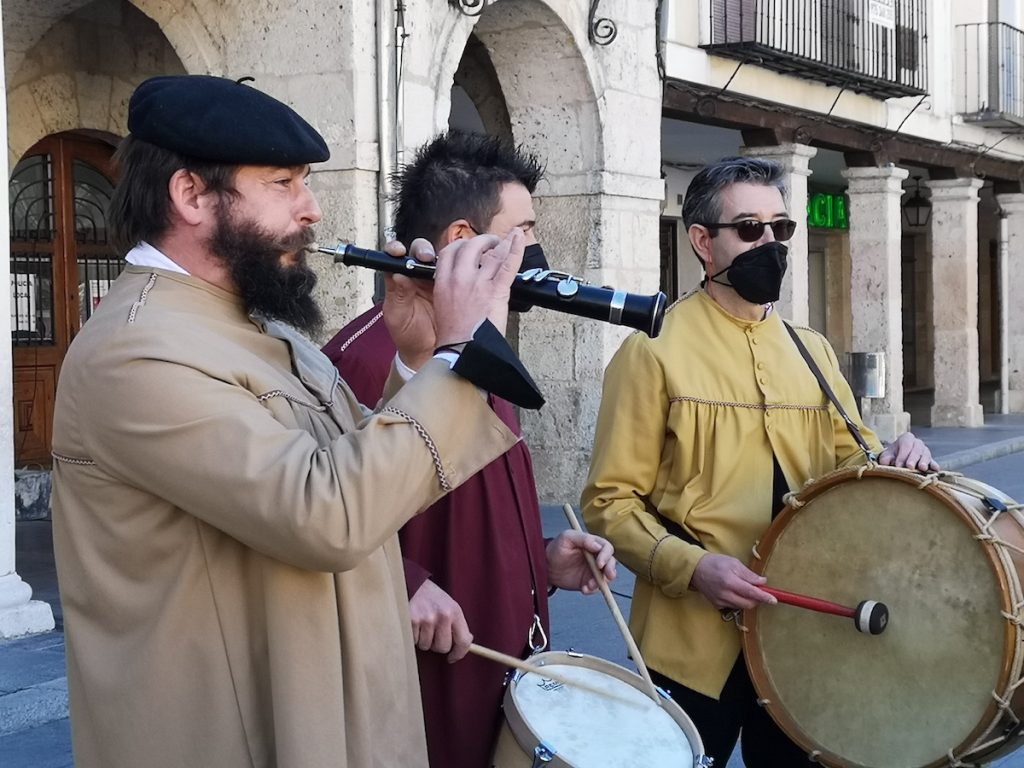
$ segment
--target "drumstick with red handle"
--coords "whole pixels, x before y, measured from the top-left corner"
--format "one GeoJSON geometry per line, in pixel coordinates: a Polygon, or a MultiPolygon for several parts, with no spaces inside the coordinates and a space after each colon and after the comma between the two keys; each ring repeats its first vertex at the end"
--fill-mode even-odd
{"type": "Polygon", "coordinates": [[[774,596],[779,602],[810,610],[853,619],[856,629],[861,632],[873,635],[881,634],[888,624],[889,612],[887,606],[883,603],[872,600],[861,601],[855,609],[825,600],[765,586],[758,586],[758,588],[774,596]]]}

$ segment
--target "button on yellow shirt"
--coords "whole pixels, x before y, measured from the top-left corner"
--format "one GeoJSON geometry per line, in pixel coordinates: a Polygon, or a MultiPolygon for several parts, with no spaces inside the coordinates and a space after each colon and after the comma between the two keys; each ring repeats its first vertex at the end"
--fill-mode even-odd
{"type": "MultiPolygon", "coordinates": [[[[581,501],[588,529],[611,540],[618,558],[638,576],[629,623],[648,666],[708,696],[717,698],[740,651],[740,641],[735,623],[725,622],[707,599],[688,588],[695,566],[706,552],[730,555],[749,565],[754,544],[770,523],[774,453],[792,490],[837,468],[866,462],[841,418],[826,398],[776,312],[757,322],[732,317],[702,290],[683,298],[667,312],[662,332],[655,340],[638,333],[627,338],[606,371],[589,478],[581,501]],[[651,508],[701,541],[703,549],[669,534],[651,508]]],[[[825,338],[811,329],[795,329],[842,404],[874,451],[882,450],[876,436],[861,423],[851,390],[840,374],[835,354],[825,338]]]]}

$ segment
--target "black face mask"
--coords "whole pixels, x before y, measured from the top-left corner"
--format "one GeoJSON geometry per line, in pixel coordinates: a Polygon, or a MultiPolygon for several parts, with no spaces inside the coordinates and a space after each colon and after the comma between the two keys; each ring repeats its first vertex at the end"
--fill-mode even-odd
{"type": "Polygon", "coordinates": [[[755,304],[764,304],[777,301],[780,295],[782,281],[786,271],[788,247],[784,244],[777,241],[771,241],[737,256],[730,266],[708,278],[713,282],[731,286],[743,300],[755,304]],[[727,272],[729,273],[729,282],[718,281],[716,278],[727,272]]]}
{"type": "MultiPolygon", "coordinates": [[[[524,255],[520,272],[536,268],[547,270],[549,266],[543,251],[542,246],[538,243],[525,246],[524,255]]],[[[517,312],[527,312],[533,305],[521,300],[511,299],[509,303],[509,310],[517,312]]]]}

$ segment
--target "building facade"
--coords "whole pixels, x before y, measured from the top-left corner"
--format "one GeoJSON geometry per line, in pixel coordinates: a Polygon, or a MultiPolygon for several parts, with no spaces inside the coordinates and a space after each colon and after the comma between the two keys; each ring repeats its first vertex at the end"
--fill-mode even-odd
{"type": "MultiPolygon", "coordinates": [[[[7,156],[8,304],[12,353],[0,358],[0,425],[0,472],[47,465],[52,399],[65,349],[121,267],[106,242],[103,206],[113,182],[109,158],[126,129],[127,98],[138,83],[155,74],[190,73],[255,78],[255,85],[292,105],[322,132],[332,149],[331,160],[314,169],[312,182],[324,211],[319,238],[379,246],[390,222],[389,175],[415,147],[449,126],[506,136],[536,152],[547,163],[547,179],[537,191],[538,235],[553,266],[593,282],[644,294],[663,289],[673,298],[697,286],[701,276],[680,221],[681,200],[697,167],[724,155],[747,154],[776,158],[790,171],[793,217],[808,222],[794,240],[782,312],[827,334],[838,353],[870,353],[886,367],[886,390],[863,402],[867,419],[887,438],[912,425],[904,392],[926,403],[921,417],[934,424],[976,425],[984,419],[982,394],[997,393],[999,409],[1024,410],[1024,316],[1009,305],[1024,279],[1018,251],[1024,246],[1024,141],[1017,132],[1024,124],[1024,21],[1015,1],[968,4],[942,0],[384,0],[367,3],[176,0],[2,0],[7,156]]],[[[549,400],[543,411],[522,414],[544,502],[575,502],[586,474],[604,366],[627,332],[618,327],[539,309],[511,322],[509,334],[549,400]]],[[[45,628],[48,608],[32,601],[14,563],[14,499],[7,491],[0,496],[0,637],[45,628]]],[[[330,333],[364,310],[375,296],[373,274],[332,264],[316,262],[330,333]]]]}
{"type": "Polygon", "coordinates": [[[1022,410],[1021,321],[1008,298],[1021,278],[1018,260],[1024,123],[1022,10],[1016,2],[955,3],[950,0],[709,0],[667,3],[661,15],[665,80],[662,153],[667,189],[662,221],[663,284],[692,286],[701,279],[680,222],[680,204],[690,177],[710,157],[740,154],[776,158],[790,171],[793,215],[807,221],[792,242],[790,274],[781,305],[785,315],[825,333],[839,354],[884,365],[886,391],[862,402],[866,420],[887,440],[912,426],[905,393],[917,403],[914,422],[942,426],[976,426],[983,423],[983,395],[989,410],[1022,410]]]}
{"type": "MultiPolygon", "coordinates": [[[[547,178],[537,197],[538,233],[553,264],[592,282],[652,294],[658,287],[657,231],[662,192],[659,151],[661,101],[654,3],[569,0],[445,0],[355,3],[181,0],[3,0],[8,196],[10,294],[7,298],[12,346],[0,365],[0,402],[14,404],[0,409],[0,471],[12,477],[14,468],[47,466],[52,399],[65,349],[121,267],[108,248],[102,209],[112,184],[109,156],[126,129],[127,100],[136,85],[151,74],[186,73],[255,78],[255,86],[291,104],[325,135],[332,159],[314,169],[312,182],[324,212],[319,238],[379,246],[389,222],[388,176],[408,152],[454,122],[509,136],[546,160],[547,178]]],[[[512,337],[549,400],[543,412],[523,415],[545,496],[574,502],[587,465],[603,367],[626,330],[556,313],[534,311],[512,327],[512,337]]],[[[0,501],[0,637],[53,626],[45,605],[33,602],[14,565],[14,496],[6,491],[0,501]]],[[[315,264],[330,332],[364,311],[374,298],[373,273],[331,265],[326,258],[315,264]]]]}

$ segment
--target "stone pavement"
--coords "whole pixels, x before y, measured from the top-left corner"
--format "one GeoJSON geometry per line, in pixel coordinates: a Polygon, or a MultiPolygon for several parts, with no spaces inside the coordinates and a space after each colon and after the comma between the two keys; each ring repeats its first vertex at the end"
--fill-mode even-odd
{"type": "MultiPolygon", "coordinates": [[[[0,641],[0,768],[72,768],[64,659],[63,621],[56,586],[49,521],[26,521],[17,523],[17,571],[33,588],[35,598],[48,601],[54,608],[56,630],[37,636],[0,641]]],[[[572,648],[632,668],[610,613],[600,597],[584,597],[576,593],[558,592],[552,599],[552,648],[572,648]]],[[[956,470],[1024,451],[1024,415],[1002,416],[986,414],[987,425],[976,429],[934,428],[913,429],[931,446],[946,468],[956,470]]],[[[614,588],[621,611],[628,616],[634,577],[623,567],[614,588]]],[[[560,506],[543,508],[545,531],[552,534],[567,526],[560,506]]],[[[1006,757],[994,764],[1000,768],[1024,768],[1024,754],[1006,757]]],[[[735,754],[726,768],[742,768],[742,760],[735,754]]],[[[1018,458],[1024,476],[1024,454],[1018,458]]]]}

